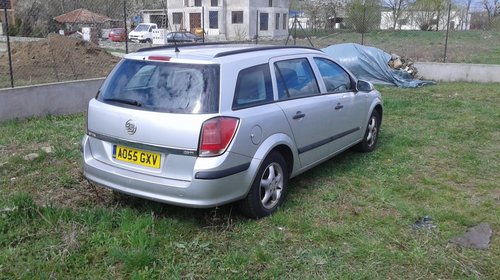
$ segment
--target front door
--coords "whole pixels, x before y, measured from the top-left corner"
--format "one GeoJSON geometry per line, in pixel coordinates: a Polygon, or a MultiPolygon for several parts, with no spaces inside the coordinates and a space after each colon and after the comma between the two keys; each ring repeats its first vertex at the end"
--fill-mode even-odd
{"type": "Polygon", "coordinates": [[[196,29],[197,28],[201,28],[201,13],[190,13],[190,32],[194,32],[196,29]]]}

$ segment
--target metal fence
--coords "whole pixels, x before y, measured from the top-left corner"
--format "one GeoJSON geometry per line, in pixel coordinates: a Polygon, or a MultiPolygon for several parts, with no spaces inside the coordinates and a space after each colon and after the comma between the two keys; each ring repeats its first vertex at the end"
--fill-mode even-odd
{"type": "MultiPolygon", "coordinates": [[[[226,10],[209,6],[199,6],[182,13],[170,13],[170,19],[159,9],[158,13],[150,17],[151,20],[171,30],[185,30],[200,36],[206,41],[242,41],[253,44],[302,45],[322,48],[332,44],[347,43],[355,43],[377,47],[389,53],[394,53],[415,61],[500,64],[500,57],[494,54],[500,44],[500,30],[492,30],[461,28],[451,15],[453,7],[450,5],[442,12],[440,20],[429,27],[429,31],[411,30],[403,30],[403,23],[399,22],[388,29],[380,27],[385,23],[380,7],[366,6],[369,1],[362,1],[354,13],[345,12],[343,16],[330,17],[328,21],[320,21],[295,14],[273,12],[268,7],[251,11],[249,17],[244,17],[244,12],[226,10]]],[[[151,46],[151,44],[145,44],[122,42],[118,43],[110,42],[102,31],[93,29],[92,37],[97,38],[93,43],[81,40],[75,33],[71,36],[50,35],[45,38],[34,39],[5,36],[0,37],[0,88],[101,77],[106,76],[124,53],[135,51],[140,48],[151,46]]],[[[130,19],[127,15],[126,1],[123,1],[123,17],[121,23],[130,19]]]]}

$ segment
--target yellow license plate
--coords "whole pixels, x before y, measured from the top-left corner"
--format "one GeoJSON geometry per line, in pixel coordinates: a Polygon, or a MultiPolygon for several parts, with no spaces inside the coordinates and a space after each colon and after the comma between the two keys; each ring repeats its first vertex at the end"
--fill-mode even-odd
{"type": "Polygon", "coordinates": [[[118,145],[113,145],[113,157],[117,160],[136,164],[149,167],[156,168],[160,168],[161,155],[157,153],[153,153],[141,150],[131,148],[118,145]]]}

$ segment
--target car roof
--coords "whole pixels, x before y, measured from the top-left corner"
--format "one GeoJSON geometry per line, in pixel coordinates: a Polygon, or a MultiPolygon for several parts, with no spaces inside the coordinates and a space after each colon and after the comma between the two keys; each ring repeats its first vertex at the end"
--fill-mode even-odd
{"type": "Polygon", "coordinates": [[[244,44],[214,44],[207,43],[203,44],[185,44],[169,45],[142,49],[137,52],[125,55],[125,59],[138,59],[143,60],[153,56],[164,56],[172,58],[176,60],[196,60],[207,63],[221,63],[227,60],[240,60],[251,59],[258,56],[272,57],[282,55],[288,55],[310,53],[323,53],[322,51],[314,48],[299,46],[280,46],[266,45],[244,44]]]}

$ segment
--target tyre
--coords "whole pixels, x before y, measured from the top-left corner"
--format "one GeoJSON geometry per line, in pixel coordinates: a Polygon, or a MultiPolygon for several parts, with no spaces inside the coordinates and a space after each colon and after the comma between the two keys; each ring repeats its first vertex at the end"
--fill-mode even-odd
{"type": "Polygon", "coordinates": [[[370,152],[374,150],[376,146],[378,138],[380,126],[380,116],[378,111],[376,110],[375,109],[369,119],[363,139],[357,146],[358,150],[362,152],[370,152]]]}
{"type": "Polygon", "coordinates": [[[149,44],[152,43],[152,40],[148,38],[148,39],[145,40],[145,42],[149,44]]]}
{"type": "Polygon", "coordinates": [[[283,202],[286,189],[287,189],[289,177],[289,172],[285,161],[283,157],[280,153],[273,151],[266,157],[261,166],[247,195],[239,204],[241,212],[245,215],[251,218],[261,218],[270,215],[276,211],[283,202]]]}

